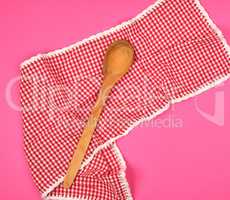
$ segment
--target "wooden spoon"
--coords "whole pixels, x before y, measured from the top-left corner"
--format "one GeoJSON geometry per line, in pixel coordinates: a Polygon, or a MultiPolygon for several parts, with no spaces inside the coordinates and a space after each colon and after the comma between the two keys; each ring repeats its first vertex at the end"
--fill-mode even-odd
{"type": "Polygon", "coordinates": [[[69,188],[72,184],[78,171],[80,168],[82,160],[83,160],[92,136],[95,129],[104,105],[107,98],[113,86],[121,79],[123,75],[127,73],[133,62],[134,58],[134,50],[129,42],[125,40],[119,40],[111,44],[108,49],[105,56],[103,70],[104,78],[99,94],[98,98],[92,110],[83,132],[80,139],[71,161],[66,175],[64,179],[64,188],[69,188]]]}

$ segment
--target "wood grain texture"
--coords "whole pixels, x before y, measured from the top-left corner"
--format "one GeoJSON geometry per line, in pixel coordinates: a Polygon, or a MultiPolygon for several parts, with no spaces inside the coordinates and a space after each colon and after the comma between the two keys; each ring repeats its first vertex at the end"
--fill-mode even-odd
{"type": "Polygon", "coordinates": [[[72,184],[80,168],[82,161],[83,160],[91,140],[94,131],[96,127],[98,122],[105,103],[111,90],[116,83],[121,79],[123,75],[127,73],[129,69],[133,62],[134,56],[134,51],[132,47],[128,41],[121,40],[123,41],[117,41],[111,44],[108,49],[105,56],[103,71],[104,75],[104,79],[95,105],[92,109],[91,113],[84,129],[76,149],[74,153],[65,177],[64,180],[64,188],[69,188],[72,184]]]}

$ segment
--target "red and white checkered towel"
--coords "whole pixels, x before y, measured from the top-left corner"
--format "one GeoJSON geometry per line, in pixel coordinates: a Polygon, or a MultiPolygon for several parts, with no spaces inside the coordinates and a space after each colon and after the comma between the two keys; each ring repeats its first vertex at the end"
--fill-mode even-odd
{"type": "Polygon", "coordinates": [[[66,48],[45,54],[41,54],[26,61],[21,65],[21,101],[23,108],[23,118],[25,149],[34,180],[44,199],[64,200],[69,199],[115,200],[132,199],[125,176],[125,163],[115,144],[116,140],[126,134],[136,125],[142,121],[152,118],[167,109],[172,104],[196,95],[214,86],[230,77],[230,54],[229,47],[221,33],[208,16],[198,0],[159,0],[136,17],[109,30],[91,37],[66,48]],[[70,189],[64,189],[62,184],[67,168],[92,107],[95,102],[102,80],[102,65],[105,52],[109,44],[118,39],[127,40],[135,47],[135,61],[131,69],[112,90],[94,134],[80,171],[70,189]]]}

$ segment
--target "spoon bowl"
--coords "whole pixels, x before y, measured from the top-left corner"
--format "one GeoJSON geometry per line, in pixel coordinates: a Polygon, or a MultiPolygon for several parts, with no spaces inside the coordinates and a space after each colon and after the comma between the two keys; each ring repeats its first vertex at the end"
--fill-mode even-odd
{"type": "Polygon", "coordinates": [[[128,41],[124,40],[118,40],[120,41],[116,41],[110,45],[106,52],[104,61],[103,66],[103,73],[105,76],[109,74],[111,75],[115,75],[122,76],[126,73],[127,73],[130,67],[133,63],[134,57],[134,50],[132,46],[128,41]]]}

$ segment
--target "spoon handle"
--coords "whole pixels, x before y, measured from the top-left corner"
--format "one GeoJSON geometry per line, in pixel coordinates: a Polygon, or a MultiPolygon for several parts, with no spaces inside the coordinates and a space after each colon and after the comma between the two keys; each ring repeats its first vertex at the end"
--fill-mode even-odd
{"type": "Polygon", "coordinates": [[[65,177],[64,180],[64,188],[69,188],[72,184],[80,168],[82,161],[90,143],[93,133],[95,129],[104,105],[107,98],[113,86],[116,82],[116,81],[117,80],[112,77],[108,76],[106,76],[101,87],[98,98],[92,110],[88,120],[81,136],[78,144],[74,153],[65,177]]]}

